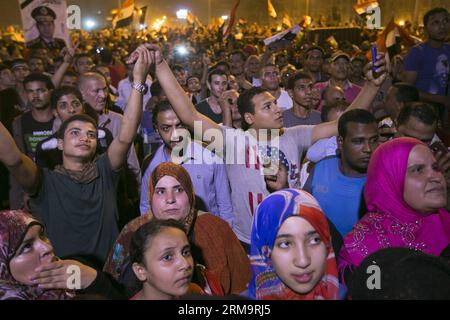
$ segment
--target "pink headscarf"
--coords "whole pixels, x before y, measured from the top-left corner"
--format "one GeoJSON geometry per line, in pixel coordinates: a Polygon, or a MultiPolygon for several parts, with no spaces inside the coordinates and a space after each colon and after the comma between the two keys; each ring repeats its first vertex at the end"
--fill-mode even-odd
{"type": "Polygon", "coordinates": [[[415,211],[403,200],[404,185],[409,154],[415,146],[424,143],[412,138],[398,138],[385,143],[378,148],[373,154],[369,165],[365,189],[366,204],[369,212],[356,224],[354,228],[344,239],[344,244],[339,257],[339,268],[342,276],[344,270],[348,267],[358,266],[366,256],[383,248],[396,247],[405,247],[423,252],[437,257],[450,243],[450,214],[443,208],[434,213],[426,214],[415,211]]]}

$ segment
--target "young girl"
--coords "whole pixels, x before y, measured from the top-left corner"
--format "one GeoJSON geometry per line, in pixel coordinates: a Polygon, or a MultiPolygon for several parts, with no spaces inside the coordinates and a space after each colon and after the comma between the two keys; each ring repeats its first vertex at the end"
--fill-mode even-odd
{"type": "Polygon", "coordinates": [[[250,297],[255,299],[282,300],[295,299],[300,300],[323,299],[338,299],[338,293],[339,289],[336,262],[331,242],[329,226],[326,218],[315,199],[309,194],[300,190],[286,189],[271,194],[260,204],[253,221],[251,244],[251,261],[253,276],[250,282],[248,292],[250,297]]]}
{"type": "Polygon", "coordinates": [[[142,288],[131,300],[170,300],[185,295],[191,287],[191,281],[194,268],[194,264],[190,249],[190,247],[184,227],[180,222],[173,220],[157,220],[155,219],[141,226],[133,235],[130,246],[130,254],[133,271],[137,279],[141,282],[142,288]]]}

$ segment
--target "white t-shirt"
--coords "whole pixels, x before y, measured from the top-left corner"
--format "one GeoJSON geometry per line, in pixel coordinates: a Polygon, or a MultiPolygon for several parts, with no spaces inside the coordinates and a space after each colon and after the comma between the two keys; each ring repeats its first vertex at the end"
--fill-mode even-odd
{"type": "MultiPolygon", "coordinates": [[[[241,242],[250,243],[253,217],[257,207],[269,193],[266,187],[260,159],[259,147],[263,150],[267,150],[267,143],[262,142],[258,143],[254,137],[240,129],[233,129],[224,127],[223,130],[225,138],[225,160],[233,160],[232,165],[228,162],[227,166],[227,171],[231,189],[231,197],[233,208],[233,230],[241,242]],[[239,162],[236,160],[243,160],[239,162]]],[[[293,188],[300,188],[300,169],[302,156],[309,146],[311,146],[313,126],[296,126],[285,129],[284,134],[268,144],[271,148],[279,146],[281,153],[287,161],[288,169],[289,186],[293,188]]]]}
{"type": "Polygon", "coordinates": [[[289,109],[293,107],[293,101],[291,97],[289,95],[286,90],[282,89],[281,88],[281,93],[279,98],[277,100],[277,104],[280,108],[282,112],[289,109]]]}

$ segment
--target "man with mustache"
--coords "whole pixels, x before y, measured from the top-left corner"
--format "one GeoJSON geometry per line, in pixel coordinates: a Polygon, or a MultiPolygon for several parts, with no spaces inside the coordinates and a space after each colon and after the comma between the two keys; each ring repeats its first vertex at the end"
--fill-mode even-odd
{"type": "MultiPolygon", "coordinates": [[[[35,162],[35,157],[36,147],[38,143],[52,135],[54,116],[50,106],[50,99],[54,86],[50,78],[41,74],[30,74],[25,78],[23,82],[28,102],[31,107],[31,110],[15,118],[12,125],[13,137],[20,151],[26,155],[35,162]]],[[[11,178],[10,193],[10,205],[11,209],[21,209],[24,205],[24,196],[23,192],[17,183],[15,179],[11,178]]]]}

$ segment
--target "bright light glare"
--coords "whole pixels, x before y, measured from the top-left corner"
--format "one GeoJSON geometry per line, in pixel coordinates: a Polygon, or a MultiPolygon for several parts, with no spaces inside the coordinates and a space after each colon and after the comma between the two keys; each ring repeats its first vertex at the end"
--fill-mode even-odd
{"type": "Polygon", "coordinates": [[[186,47],[184,46],[178,46],[176,49],[177,53],[181,55],[187,55],[188,53],[188,51],[186,47]]]}
{"type": "Polygon", "coordinates": [[[176,14],[178,19],[187,19],[188,11],[187,9],[181,9],[176,12],[176,14]]]}
{"type": "Polygon", "coordinates": [[[228,16],[227,15],[223,15],[222,17],[221,15],[221,19],[225,21],[226,20],[228,20],[228,16]]]}
{"type": "Polygon", "coordinates": [[[84,23],[86,28],[88,29],[92,29],[96,27],[97,23],[93,20],[92,19],[88,19],[84,21],[86,22],[84,23]]]}

